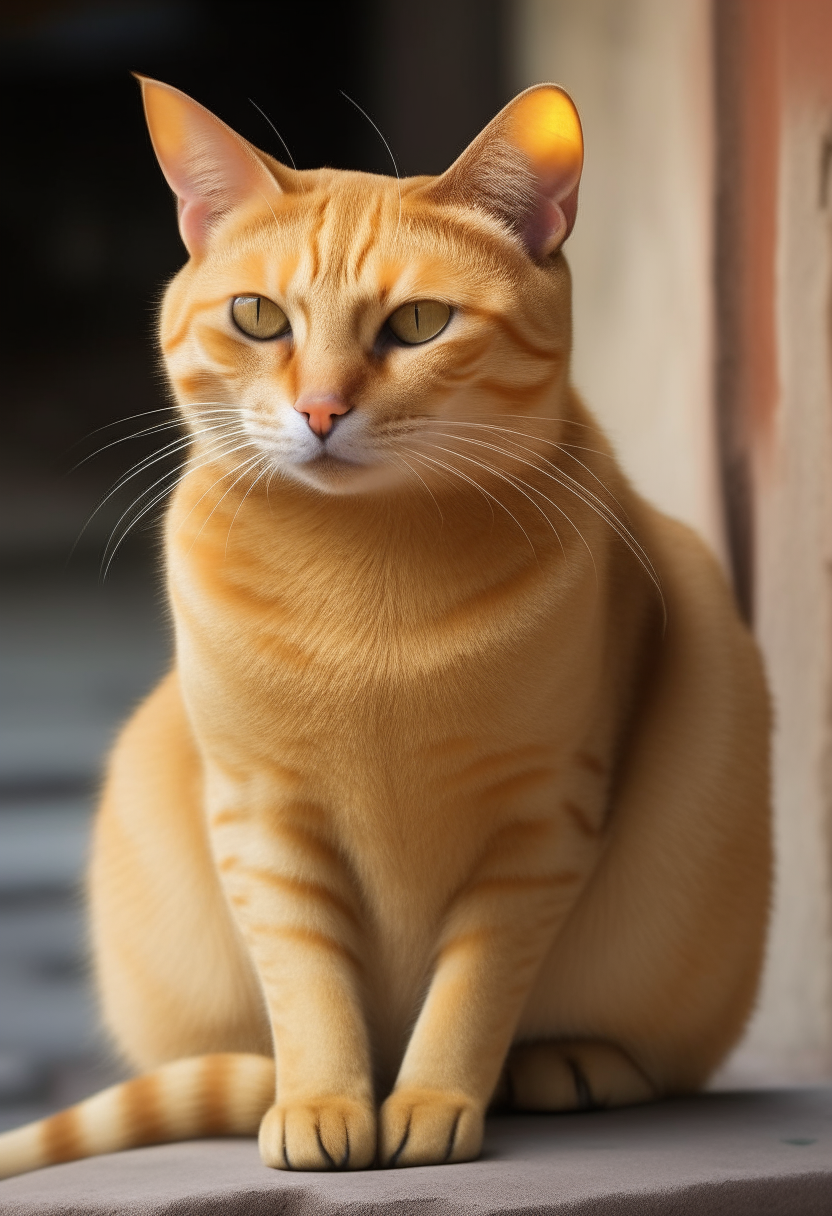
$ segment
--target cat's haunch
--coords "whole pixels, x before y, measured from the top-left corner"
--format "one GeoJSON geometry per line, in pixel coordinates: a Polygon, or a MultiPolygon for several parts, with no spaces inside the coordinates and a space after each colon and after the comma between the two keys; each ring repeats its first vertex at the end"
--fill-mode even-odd
{"type": "Polygon", "coordinates": [[[166,570],[176,638],[176,665],[126,726],[112,754],[95,836],[89,886],[95,966],[105,1022],[120,1052],[142,1075],[44,1121],[0,1137],[0,1175],[113,1149],[209,1134],[257,1134],[266,1165],[307,1170],[432,1164],[476,1157],[489,1103],[520,1110],[566,1110],[640,1102],[700,1087],[743,1030],[758,982],[769,896],[769,708],[759,656],[716,563],[692,531],[654,510],[629,486],[602,431],[570,385],[571,283],[561,247],[575,220],[583,143],[575,108],[563,90],[543,84],[514,99],[441,177],[397,179],[328,169],[298,172],[260,152],[176,88],[141,78],[153,147],[178,201],[180,229],[190,258],[165,292],[159,339],[190,450],[166,517],[166,570]]]}

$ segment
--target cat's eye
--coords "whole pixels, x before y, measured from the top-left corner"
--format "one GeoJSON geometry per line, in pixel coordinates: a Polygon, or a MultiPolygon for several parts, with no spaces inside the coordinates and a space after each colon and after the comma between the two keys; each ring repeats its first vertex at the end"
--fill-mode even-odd
{"type": "Polygon", "coordinates": [[[247,336],[261,340],[271,339],[289,331],[290,325],[288,317],[280,307],[268,298],[260,296],[238,296],[233,299],[231,307],[231,315],[236,326],[247,336]]]}
{"type": "Polygon", "coordinates": [[[418,300],[403,305],[390,316],[387,323],[392,333],[402,342],[410,345],[423,343],[437,336],[446,327],[452,311],[448,305],[439,301],[427,300],[418,300]]]}

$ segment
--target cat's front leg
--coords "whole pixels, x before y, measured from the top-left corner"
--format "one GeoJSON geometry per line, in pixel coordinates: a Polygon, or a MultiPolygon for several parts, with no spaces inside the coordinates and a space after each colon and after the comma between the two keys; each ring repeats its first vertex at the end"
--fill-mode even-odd
{"type": "Polygon", "coordinates": [[[471,1160],[481,1149],[485,1113],[528,993],[549,946],[582,889],[598,855],[598,842],[575,832],[567,810],[574,804],[564,799],[562,813],[554,819],[530,817],[499,829],[472,877],[455,898],[447,916],[437,954],[434,975],[403,1060],[395,1087],[381,1109],[379,1139],[381,1163],[390,1167],[471,1160]]]}
{"type": "Polygon", "coordinates": [[[264,798],[230,797],[226,796],[209,810],[209,826],[218,872],[260,978],[273,1034],[277,1083],[275,1102],[263,1118],[258,1136],[263,1163],[276,1168],[310,1170],[367,1168],[375,1159],[377,1122],[371,1077],[369,1045],[361,997],[362,982],[360,956],[361,918],[358,900],[336,849],[330,844],[320,812],[305,803],[266,806],[264,798]]]}

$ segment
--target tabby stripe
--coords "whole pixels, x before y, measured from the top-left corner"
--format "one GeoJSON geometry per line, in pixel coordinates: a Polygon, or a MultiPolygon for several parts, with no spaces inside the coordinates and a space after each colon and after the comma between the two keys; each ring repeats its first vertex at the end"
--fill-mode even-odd
{"type": "Polygon", "coordinates": [[[262,1117],[274,1099],[275,1081],[274,1060],[251,1054],[228,1053],[177,1060],[146,1075],[111,1087],[56,1115],[0,1135],[0,1179],[47,1165],[154,1143],[188,1139],[207,1134],[255,1135],[262,1117]]]}
{"type": "Polygon", "coordinates": [[[201,1136],[221,1135],[227,1133],[232,1122],[229,1097],[232,1079],[234,1057],[227,1054],[215,1054],[207,1057],[204,1061],[202,1076],[200,1080],[200,1105],[202,1112],[201,1136]]]}
{"type": "Polygon", "coordinates": [[[215,813],[210,818],[210,827],[215,828],[230,824],[237,824],[242,822],[246,822],[249,818],[248,812],[242,810],[226,809],[215,813]]]}
{"type": "Polygon", "coordinates": [[[363,971],[362,962],[352,950],[332,936],[319,931],[304,927],[270,923],[261,921],[253,922],[246,921],[245,928],[252,933],[285,938],[300,944],[302,948],[312,946],[343,957],[358,971],[363,971]]]}
{"type": "Polygon", "coordinates": [[[193,318],[201,313],[215,309],[226,303],[228,297],[224,295],[200,304],[192,304],[178,329],[161,344],[164,352],[168,353],[182,343],[189,334],[193,318]]]}
{"type": "Polygon", "coordinates": [[[598,830],[591,821],[589,816],[583,809],[573,802],[567,800],[562,804],[564,810],[571,819],[581,834],[587,837],[593,838],[598,835],[598,830]]]}
{"type": "Polygon", "coordinates": [[[590,753],[583,751],[578,751],[575,756],[577,763],[587,770],[599,775],[603,775],[606,771],[605,767],[599,759],[590,753]]]}
{"type": "Polygon", "coordinates": [[[324,225],[326,213],[330,201],[328,197],[323,200],[318,209],[314,221],[314,225],[308,239],[310,244],[311,262],[311,270],[310,281],[314,281],[318,274],[320,262],[320,250],[319,237],[324,225]]]}
{"type": "Polygon", "coordinates": [[[358,929],[362,926],[354,909],[343,899],[321,883],[292,878],[264,868],[244,865],[240,865],[241,869],[253,879],[298,896],[316,899],[336,909],[358,929]]]}
{"type": "Polygon", "coordinates": [[[510,776],[492,784],[481,792],[480,797],[488,800],[504,798],[511,799],[546,781],[551,780],[554,775],[554,770],[550,767],[540,767],[510,776]]]}
{"type": "Polygon", "coordinates": [[[498,381],[484,379],[477,381],[476,387],[486,393],[507,401],[528,403],[551,387],[552,375],[550,374],[543,379],[528,385],[519,385],[505,384],[498,381]]]}
{"type": "Polygon", "coordinates": [[[357,255],[351,273],[354,280],[358,279],[367,257],[377,240],[377,226],[381,215],[384,199],[380,196],[377,201],[372,215],[369,220],[369,234],[366,242],[357,255]]]}
{"type": "Polygon", "coordinates": [[[45,1162],[58,1164],[84,1156],[88,1149],[80,1115],[77,1107],[72,1107],[45,1120],[42,1125],[42,1155],[45,1162]]]}
{"type": "Polygon", "coordinates": [[[545,889],[552,886],[568,885],[577,881],[582,877],[578,871],[564,871],[559,873],[546,875],[522,876],[485,877],[477,880],[469,885],[466,890],[466,894],[476,891],[487,890],[515,890],[536,887],[545,889]]]}
{"type": "Polygon", "coordinates": [[[165,1140],[167,1127],[162,1101],[160,1076],[153,1074],[148,1074],[125,1083],[121,1091],[125,1137],[128,1143],[137,1146],[155,1144],[165,1140]]]}
{"type": "Polygon", "coordinates": [[[342,859],[337,849],[320,836],[303,827],[298,825],[283,822],[270,825],[272,830],[277,835],[289,841],[303,853],[306,859],[317,856],[318,861],[324,862],[340,870],[343,865],[342,859]]]}
{"type": "Polygon", "coordinates": [[[280,265],[277,278],[279,294],[285,298],[287,293],[289,284],[294,276],[300,263],[300,254],[294,253],[284,258],[280,265]]]}
{"type": "Polygon", "coordinates": [[[553,351],[549,348],[542,348],[535,345],[524,335],[520,332],[510,320],[502,314],[483,309],[481,310],[471,309],[471,311],[486,318],[505,333],[512,343],[525,353],[537,359],[548,362],[562,357],[562,353],[558,351],[553,351]]]}

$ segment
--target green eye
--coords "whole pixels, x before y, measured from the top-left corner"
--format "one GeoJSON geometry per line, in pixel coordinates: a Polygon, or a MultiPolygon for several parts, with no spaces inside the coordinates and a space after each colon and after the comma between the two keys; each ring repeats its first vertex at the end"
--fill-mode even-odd
{"type": "Polygon", "coordinates": [[[288,331],[290,327],[288,318],[283,310],[268,298],[259,296],[238,296],[233,299],[231,307],[232,318],[237,328],[250,337],[262,340],[274,338],[288,331]]]}
{"type": "Polygon", "coordinates": [[[389,318],[387,323],[390,329],[399,340],[407,344],[418,344],[423,343],[437,336],[445,327],[450,319],[451,311],[448,305],[438,301],[420,300],[405,304],[394,312],[389,318]]]}

